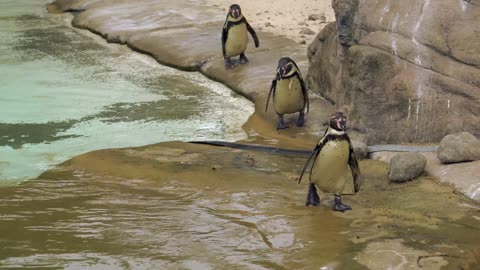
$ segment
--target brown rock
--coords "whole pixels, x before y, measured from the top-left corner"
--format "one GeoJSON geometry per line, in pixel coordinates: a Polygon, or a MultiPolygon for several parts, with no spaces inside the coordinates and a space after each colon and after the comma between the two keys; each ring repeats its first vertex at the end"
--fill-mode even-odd
{"type": "Polygon", "coordinates": [[[461,132],[463,133],[449,135],[445,136],[439,144],[438,155],[439,160],[443,163],[454,163],[459,162],[480,160],[480,140],[471,134],[466,132],[461,132]]]}
{"type": "Polygon", "coordinates": [[[427,161],[425,157],[421,154],[417,153],[402,153],[394,156],[390,161],[389,176],[390,181],[395,182],[404,182],[415,178],[419,176],[423,173],[427,161]]]}
{"type": "Polygon", "coordinates": [[[307,81],[310,89],[320,94],[339,108],[346,107],[350,108],[349,118],[356,129],[368,131],[367,143],[428,142],[439,142],[446,134],[465,131],[480,137],[480,35],[476,22],[480,21],[480,11],[470,4],[444,0],[422,2],[421,8],[416,7],[416,1],[396,2],[384,0],[375,1],[335,0],[332,3],[337,21],[334,25],[330,24],[324,28],[310,46],[308,51],[310,66],[307,81]]]}

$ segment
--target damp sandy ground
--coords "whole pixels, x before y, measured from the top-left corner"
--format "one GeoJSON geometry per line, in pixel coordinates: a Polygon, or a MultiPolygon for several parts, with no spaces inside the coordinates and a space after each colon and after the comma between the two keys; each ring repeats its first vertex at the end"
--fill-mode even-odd
{"type": "Polygon", "coordinates": [[[317,34],[327,23],[335,21],[335,16],[331,4],[332,0],[299,0],[295,1],[285,0],[270,1],[238,0],[234,1],[230,0],[207,0],[207,2],[217,7],[224,9],[226,14],[231,4],[240,4],[243,13],[251,25],[256,29],[275,34],[278,36],[285,36],[303,44],[309,45],[317,34]]]}
{"type": "Polygon", "coordinates": [[[305,156],[275,154],[177,142],[171,142],[145,147],[95,151],[75,158],[42,175],[38,180],[28,182],[16,187],[0,189],[1,232],[0,267],[53,267],[69,269],[140,269],[319,269],[441,269],[476,269],[480,262],[480,205],[425,177],[403,184],[390,184],[387,179],[387,165],[383,162],[368,160],[359,162],[365,182],[357,195],[344,195],[344,202],[352,207],[353,211],[338,213],[330,210],[332,195],[320,194],[322,205],[318,207],[304,207],[307,181],[298,184],[296,180],[305,161],[305,156]]]}

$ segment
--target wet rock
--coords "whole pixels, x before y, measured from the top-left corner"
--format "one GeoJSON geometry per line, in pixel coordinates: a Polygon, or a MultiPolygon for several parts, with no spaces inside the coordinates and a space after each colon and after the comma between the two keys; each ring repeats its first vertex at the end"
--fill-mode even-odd
{"type": "Polygon", "coordinates": [[[308,53],[310,66],[306,81],[308,87],[339,107],[346,106],[351,107],[350,123],[360,130],[369,130],[367,144],[414,142],[438,142],[447,134],[466,131],[480,137],[480,70],[480,36],[474,26],[480,19],[480,10],[467,3],[444,0],[434,2],[423,1],[420,8],[416,7],[416,0],[408,0],[402,4],[385,0],[376,1],[336,0],[332,2],[337,22],[327,25],[319,34],[310,46],[308,53]]]}
{"type": "Polygon", "coordinates": [[[393,182],[404,182],[415,178],[419,176],[423,173],[427,161],[425,157],[421,154],[417,153],[403,153],[395,156],[390,160],[389,179],[393,182]]]}
{"type": "Polygon", "coordinates": [[[391,239],[387,240],[374,242],[368,244],[364,251],[361,252],[358,257],[358,262],[370,269],[439,269],[444,266],[448,265],[448,261],[441,255],[438,256],[432,255],[427,251],[414,249],[403,244],[404,241],[400,239],[391,239]]]}
{"type": "Polygon", "coordinates": [[[463,133],[454,134],[445,136],[440,143],[438,151],[438,157],[442,163],[451,163],[467,161],[471,161],[480,160],[480,140],[471,134],[467,132],[461,132],[463,133]]]}
{"type": "Polygon", "coordinates": [[[427,165],[425,169],[426,173],[441,182],[452,186],[462,194],[472,199],[480,202],[480,160],[476,161],[450,164],[446,165],[439,160],[436,153],[424,153],[427,159],[427,165]]]}
{"type": "Polygon", "coordinates": [[[353,45],[354,37],[356,33],[356,22],[358,7],[358,0],[332,0],[332,7],[335,13],[336,23],[337,36],[338,40],[341,45],[348,46],[353,45]]]}
{"type": "Polygon", "coordinates": [[[352,145],[355,155],[357,158],[358,159],[363,159],[367,157],[368,153],[368,147],[364,142],[360,141],[352,140],[352,145]]]}

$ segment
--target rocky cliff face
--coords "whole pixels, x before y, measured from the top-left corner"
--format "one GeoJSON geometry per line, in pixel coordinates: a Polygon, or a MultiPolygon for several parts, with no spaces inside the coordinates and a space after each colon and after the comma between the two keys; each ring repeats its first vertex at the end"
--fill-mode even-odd
{"type": "Polygon", "coordinates": [[[368,143],[429,142],[438,142],[446,134],[465,130],[480,137],[480,26],[480,0],[407,0],[403,1],[385,0],[333,0],[332,6],[336,15],[336,22],[325,27],[310,46],[308,52],[310,66],[307,79],[310,89],[319,93],[337,107],[348,111],[352,127],[367,132],[368,143]]]}

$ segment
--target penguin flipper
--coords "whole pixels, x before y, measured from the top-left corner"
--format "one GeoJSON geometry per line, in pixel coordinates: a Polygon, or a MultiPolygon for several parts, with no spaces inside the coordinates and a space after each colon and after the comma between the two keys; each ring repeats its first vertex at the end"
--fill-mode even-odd
{"type": "Polygon", "coordinates": [[[228,27],[229,17],[228,14],[222,31],[221,42],[222,40],[222,52],[225,59],[226,57],[225,48],[225,44],[227,40],[228,36],[228,27]]]}
{"type": "Polygon", "coordinates": [[[251,27],[249,23],[245,20],[245,23],[248,31],[252,36],[253,40],[254,38],[255,47],[259,48],[259,40],[257,35],[253,28],[251,27]]]}
{"type": "Polygon", "coordinates": [[[349,145],[349,158],[348,163],[351,169],[352,175],[353,176],[354,188],[355,193],[356,193],[360,190],[361,182],[359,165],[354,152],[350,139],[348,139],[349,145]]]}
{"type": "Polygon", "coordinates": [[[303,168],[300,176],[298,182],[300,184],[303,177],[304,173],[306,170],[308,166],[311,162],[312,158],[317,156],[323,146],[323,138],[318,145],[317,143],[317,145],[312,152],[309,157],[303,168]]]}
{"type": "Polygon", "coordinates": [[[300,82],[304,99],[305,106],[307,107],[307,114],[309,111],[309,101],[308,92],[302,77],[300,73],[298,73],[298,78],[300,82]]]}
{"type": "Polygon", "coordinates": [[[270,96],[272,95],[272,92],[275,92],[277,80],[275,78],[273,81],[272,79],[271,89],[270,87],[269,93],[267,99],[266,105],[265,112],[267,112],[269,103],[270,96]]]}

